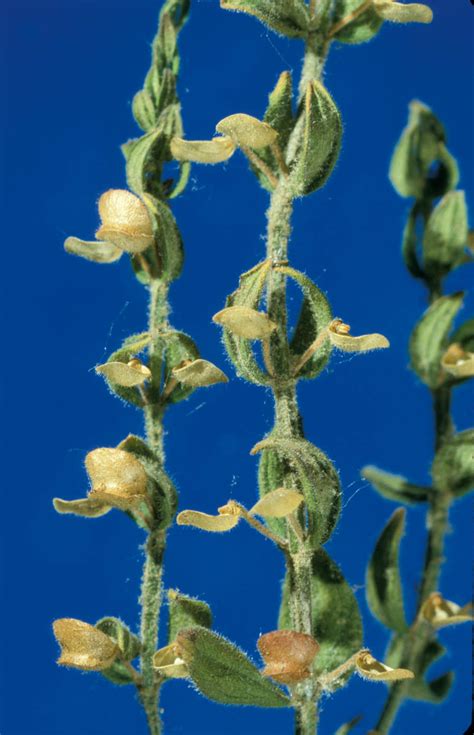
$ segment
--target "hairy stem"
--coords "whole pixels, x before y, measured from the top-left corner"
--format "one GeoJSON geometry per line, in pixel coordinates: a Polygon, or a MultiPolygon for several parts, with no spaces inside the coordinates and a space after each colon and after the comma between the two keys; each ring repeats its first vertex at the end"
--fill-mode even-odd
{"type": "MultiPolygon", "coordinates": [[[[142,649],[140,659],[140,668],[142,676],[141,686],[137,689],[147,717],[150,735],[161,735],[161,723],[158,710],[159,682],[153,668],[153,656],[157,648],[158,640],[158,625],[162,596],[163,559],[166,540],[164,531],[155,532],[151,531],[147,539],[140,600],[141,608],[141,629],[142,649]]],[[[151,337],[149,349],[149,362],[152,373],[152,382],[147,394],[147,402],[144,408],[147,442],[160,462],[164,463],[163,430],[163,419],[164,409],[159,399],[162,368],[162,349],[160,343],[160,333],[167,327],[169,308],[167,297],[167,284],[155,279],[150,284],[149,326],[148,330],[151,337]]]]}
{"type": "MultiPolygon", "coordinates": [[[[288,341],[287,326],[288,321],[286,287],[286,276],[275,267],[269,273],[267,281],[267,309],[269,317],[278,325],[272,336],[268,347],[269,361],[274,368],[272,384],[275,404],[275,432],[286,438],[303,437],[302,419],[299,412],[293,368],[288,341]]],[[[298,632],[312,634],[312,604],[311,585],[313,552],[305,540],[292,538],[292,542],[297,542],[297,549],[290,542],[290,550],[286,555],[290,594],[290,607],[292,628],[298,632]]],[[[267,216],[267,257],[274,265],[287,261],[294,198],[289,178],[283,175],[272,193],[267,216]]],[[[296,713],[295,722],[295,735],[315,735],[318,721],[318,686],[311,677],[295,686],[293,693],[296,713]]],[[[307,85],[311,80],[320,78],[323,70],[326,48],[319,34],[311,34],[307,42],[299,89],[300,98],[304,95],[307,85]]],[[[300,143],[303,127],[297,124],[292,134],[287,151],[287,164],[291,164],[291,160],[300,143]]],[[[316,7],[313,2],[311,7],[314,12],[316,7]]]]}
{"type": "MultiPolygon", "coordinates": [[[[428,533],[426,545],[424,566],[418,599],[417,615],[423,603],[431,593],[437,591],[444,558],[445,537],[449,529],[449,508],[452,500],[449,493],[438,491],[430,494],[429,507],[427,513],[427,523],[428,533]]],[[[452,436],[454,429],[451,413],[451,389],[445,385],[432,391],[432,400],[435,432],[434,443],[435,453],[452,436]]],[[[420,626],[416,616],[415,621],[406,635],[401,666],[412,670],[418,676],[417,665],[418,656],[432,635],[430,626],[420,626]]],[[[389,732],[404,701],[407,687],[407,682],[400,682],[392,685],[376,728],[377,735],[385,735],[389,732]]],[[[438,285],[435,292],[430,285],[429,301],[431,303],[442,294],[438,285]]]]}
{"type": "Polygon", "coordinates": [[[143,575],[141,596],[140,601],[142,606],[141,617],[141,628],[142,650],[140,660],[142,679],[142,684],[138,691],[147,717],[150,735],[159,735],[161,731],[161,724],[158,712],[158,701],[159,687],[153,667],[153,656],[157,648],[158,638],[158,622],[162,593],[163,556],[165,544],[165,535],[161,532],[157,535],[150,534],[146,546],[146,558],[143,575]]]}

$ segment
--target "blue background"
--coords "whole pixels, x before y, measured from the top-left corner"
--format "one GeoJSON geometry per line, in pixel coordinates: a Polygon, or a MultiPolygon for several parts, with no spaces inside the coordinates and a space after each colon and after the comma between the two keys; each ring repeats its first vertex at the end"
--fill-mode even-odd
{"type": "MultiPolygon", "coordinates": [[[[141,432],[141,414],[111,397],[93,370],[129,333],[145,328],[146,293],[133,277],[126,259],[106,268],[65,255],[61,245],[68,234],[91,239],[97,225],[96,200],[105,189],[125,186],[120,143],[138,134],[129,106],[147,71],[159,4],[156,0],[12,1],[3,9],[2,126],[3,375],[2,396],[2,632],[0,733],[4,735],[100,735],[146,732],[132,688],[116,688],[98,676],[58,668],[50,621],[67,615],[92,622],[109,613],[137,626],[142,534],[120,511],[90,522],[54,514],[51,497],[81,498],[88,487],[82,460],[96,446],[114,446],[130,432],[141,432]]],[[[409,205],[392,190],[386,175],[391,152],[406,120],[408,102],[416,96],[431,106],[447,126],[450,147],[461,163],[463,189],[473,192],[472,7],[468,0],[432,0],[435,20],[431,27],[386,25],[373,43],[355,47],[333,45],[325,80],[346,121],[341,161],[325,189],[296,205],[291,255],[293,265],[305,270],[330,296],[334,311],[352,324],[354,332],[380,331],[390,337],[392,349],[362,357],[337,356],[320,379],[300,386],[307,435],[336,461],[344,486],[344,511],[328,548],[356,590],[365,618],[365,644],[382,657],[388,634],[367,612],[363,587],[366,562],[381,528],[396,506],[378,496],[359,476],[359,469],[369,462],[427,483],[433,440],[429,395],[408,368],[407,337],[426,304],[424,290],[405,271],[399,253],[400,234],[409,205]]],[[[185,239],[185,272],[171,290],[174,326],[193,334],[204,356],[232,373],[211,318],[237,283],[238,275],[262,258],[267,194],[259,189],[242,156],[236,155],[226,167],[193,167],[191,187],[173,206],[185,239]]],[[[188,137],[210,137],[218,119],[237,111],[262,116],[268,94],[282,69],[298,71],[303,46],[266,31],[255,19],[219,10],[217,0],[193,1],[192,19],[181,36],[183,113],[188,137]]],[[[271,426],[272,401],[264,391],[233,378],[228,385],[200,391],[170,411],[166,420],[168,467],[181,492],[181,505],[211,512],[231,496],[249,505],[256,499],[256,460],[247,453],[271,426]]],[[[233,533],[219,537],[173,527],[166,556],[166,584],[210,602],[217,629],[253,655],[258,635],[275,627],[283,565],[278,550],[242,524],[233,533]]],[[[166,685],[162,699],[167,732],[188,735],[291,733],[292,712],[228,708],[206,702],[183,681],[166,685]]],[[[402,710],[394,735],[459,735],[467,725],[469,713],[469,626],[459,626],[440,633],[450,652],[436,670],[457,669],[457,681],[449,700],[441,707],[413,703],[402,710]]],[[[363,734],[374,725],[386,688],[354,677],[347,689],[322,704],[321,735],[332,735],[338,725],[359,713],[366,715],[354,733],[363,734]]],[[[442,585],[444,595],[463,604],[470,596],[469,500],[454,507],[442,585]]],[[[410,510],[402,557],[408,606],[412,612],[425,535],[423,509],[410,510]]],[[[467,384],[455,392],[454,408],[458,429],[468,428],[472,401],[467,384]]],[[[472,272],[463,268],[448,280],[450,290],[465,287],[472,272]]]]}

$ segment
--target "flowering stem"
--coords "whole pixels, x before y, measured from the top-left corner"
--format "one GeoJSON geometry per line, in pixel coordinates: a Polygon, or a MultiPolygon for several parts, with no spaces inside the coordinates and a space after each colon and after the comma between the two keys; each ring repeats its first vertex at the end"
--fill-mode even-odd
{"type": "MultiPolygon", "coordinates": [[[[288,342],[287,321],[286,275],[276,268],[272,268],[267,279],[267,309],[269,318],[277,324],[277,329],[273,332],[268,350],[273,372],[271,384],[275,403],[275,424],[274,433],[285,439],[298,438],[303,436],[302,422],[296,394],[296,381],[288,342]]],[[[290,543],[290,551],[286,554],[287,574],[289,585],[290,609],[292,628],[298,632],[312,634],[312,559],[314,553],[304,537],[298,539],[297,550],[290,543]]],[[[290,179],[282,174],[271,196],[270,206],[267,213],[267,257],[273,264],[288,260],[288,244],[291,233],[291,222],[294,198],[290,179]]],[[[295,735],[315,735],[318,721],[318,686],[311,677],[294,687],[295,735]]],[[[315,36],[308,39],[299,88],[301,98],[309,81],[319,78],[323,69],[326,48],[315,36]]],[[[296,124],[288,146],[287,164],[291,165],[292,158],[300,143],[303,132],[302,125],[296,124]]]]}
{"type": "MultiPolygon", "coordinates": [[[[166,541],[165,532],[151,530],[145,546],[145,562],[143,571],[140,601],[141,607],[141,633],[142,647],[140,659],[142,682],[138,688],[139,696],[146,714],[150,735],[161,735],[161,725],[158,707],[159,689],[160,685],[153,667],[153,656],[157,648],[158,640],[158,624],[162,598],[163,559],[166,541]]],[[[152,280],[150,285],[149,330],[151,341],[149,348],[149,363],[152,375],[148,404],[144,406],[147,441],[160,463],[164,463],[163,430],[163,419],[164,409],[159,400],[162,366],[162,349],[160,343],[160,334],[167,328],[169,308],[167,297],[167,284],[158,280],[152,280]]]]}
{"type": "MultiPolygon", "coordinates": [[[[450,493],[438,490],[429,494],[426,526],[428,530],[425,554],[425,560],[418,598],[417,613],[411,626],[405,635],[403,653],[400,666],[408,668],[418,675],[418,658],[432,635],[431,626],[419,624],[418,613],[423,603],[431,593],[437,591],[444,557],[444,541],[449,528],[449,510],[452,499],[450,493]]],[[[451,413],[451,389],[444,385],[432,391],[432,400],[435,432],[434,443],[435,453],[452,436],[454,429],[451,413]]],[[[378,722],[375,729],[378,735],[386,735],[390,730],[406,695],[407,682],[402,681],[392,685],[378,722]]],[[[431,303],[441,295],[439,283],[435,292],[433,287],[429,284],[429,302],[431,303]]]]}

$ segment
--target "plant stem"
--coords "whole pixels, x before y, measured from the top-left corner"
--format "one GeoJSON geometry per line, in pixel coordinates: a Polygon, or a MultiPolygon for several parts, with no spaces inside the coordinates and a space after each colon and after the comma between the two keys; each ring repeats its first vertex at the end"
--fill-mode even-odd
{"type": "MultiPolygon", "coordinates": [[[[287,438],[303,437],[303,427],[296,394],[296,384],[288,341],[287,320],[286,276],[275,267],[270,270],[267,280],[267,309],[269,317],[278,325],[272,336],[267,350],[273,370],[272,387],[275,404],[275,433],[287,438]]],[[[304,539],[291,538],[289,551],[286,555],[288,577],[290,589],[290,605],[292,628],[296,631],[312,635],[312,599],[311,588],[313,551],[304,539]]],[[[282,175],[272,193],[267,216],[267,258],[274,264],[287,261],[294,199],[289,178],[282,175]]],[[[295,735],[315,735],[318,721],[318,702],[319,691],[316,683],[311,677],[294,687],[293,693],[296,713],[295,722],[295,735]]],[[[307,41],[299,88],[299,97],[304,96],[308,82],[321,77],[327,47],[321,40],[320,34],[312,33],[307,41]]],[[[289,166],[300,143],[303,130],[302,124],[296,124],[288,145],[286,162],[289,166]]],[[[314,2],[310,7],[316,9],[314,2]]]]}
{"type": "MultiPolygon", "coordinates": [[[[449,528],[449,509],[451,502],[451,494],[437,490],[430,494],[427,522],[428,534],[426,545],[424,566],[418,599],[417,613],[413,624],[406,634],[401,665],[412,670],[418,676],[417,665],[419,655],[432,635],[430,627],[426,625],[419,626],[418,613],[422,604],[432,592],[437,591],[444,557],[444,541],[449,528]]],[[[435,432],[434,443],[435,453],[452,436],[454,429],[451,413],[451,389],[443,385],[432,391],[432,400],[435,432]]],[[[378,735],[387,735],[405,698],[407,682],[399,682],[392,686],[375,729],[378,735]]],[[[435,289],[430,284],[429,301],[431,303],[441,295],[439,283],[435,289]]]]}
{"type": "MultiPolygon", "coordinates": [[[[142,678],[138,691],[147,718],[150,735],[161,735],[161,724],[158,707],[158,701],[160,684],[153,667],[153,656],[157,648],[158,640],[158,626],[162,595],[163,558],[166,540],[164,531],[152,531],[148,537],[145,548],[145,562],[143,571],[140,601],[141,607],[141,629],[142,649],[140,659],[140,667],[142,678]]],[[[149,348],[149,363],[152,374],[151,386],[148,391],[148,402],[144,407],[147,441],[159,461],[164,463],[163,430],[163,419],[164,409],[159,400],[162,368],[162,349],[160,343],[160,333],[167,328],[169,308],[167,298],[167,284],[158,280],[152,280],[150,285],[149,330],[151,341],[149,348]]]]}
{"type": "Polygon", "coordinates": [[[161,603],[163,560],[165,541],[164,535],[161,531],[158,535],[149,534],[146,548],[146,558],[143,575],[141,596],[140,601],[142,606],[141,617],[141,628],[142,650],[140,660],[140,665],[142,677],[142,684],[139,690],[140,698],[147,717],[150,735],[160,735],[161,729],[161,724],[158,712],[158,701],[159,687],[153,667],[153,656],[157,648],[158,638],[158,620],[161,603]]]}

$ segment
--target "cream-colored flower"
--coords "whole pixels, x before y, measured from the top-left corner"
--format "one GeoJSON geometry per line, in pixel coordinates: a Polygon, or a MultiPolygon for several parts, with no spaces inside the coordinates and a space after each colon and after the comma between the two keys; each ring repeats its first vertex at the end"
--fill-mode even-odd
{"type": "Polygon", "coordinates": [[[67,253],[79,256],[94,262],[106,264],[114,262],[122,256],[123,251],[111,242],[95,241],[84,241],[74,237],[68,237],[63,245],[67,253]]]}
{"type": "Polygon", "coordinates": [[[61,648],[61,653],[57,663],[64,666],[76,668],[88,671],[99,671],[109,668],[121,654],[120,648],[111,638],[101,631],[89,624],[77,619],[64,618],[56,620],[53,624],[54,634],[61,648]]]}
{"type": "Polygon", "coordinates": [[[267,517],[280,518],[288,516],[298,508],[304,500],[304,496],[296,490],[282,487],[274,490],[263,496],[248,512],[252,515],[258,515],[265,518],[267,517]]]}
{"type": "Polygon", "coordinates": [[[146,206],[141,199],[127,190],[111,189],[106,192],[100,197],[98,205],[102,224],[96,234],[98,239],[113,243],[117,248],[130,253],[139,253],[148,248],[154,242],[154,236],[152,222],[146,206]]]}
{"type": "Polygon", "coordinates": [[[132,387],[141,385],[152,377],[150,369],[146,366],[137,358],[134,358],[127,363],[117,361],[109,362],[98,366],[94,369],[97,373],[102,375],[111,382],[123,387],[132,387]]]}
{"type": "Polygon", "coordinates": [[[147,498],[147,476],[144,468],[135,456],[128,452],[117,448],[98,448],[89,453],[86,458],[86,469],[91,482],[91,488],[86,499],[68,501],[58,498],[54,499],[53,504],[58,513],[69,513],[91,517],[95,517],[105,514],[113,507],[128,511],[147,498]]]}
{"type": "Polygon", "coordinates": [[[229,116],[223,119],[217,124],[216,131],[232,139],[237,146],[248,147],[255,149],[263,148],[271,145],[277,141],[278,133],[270,125],[244,113],[237,113],[229,116]]]}
{"type": "Polygon", "coordinates": [[[277,326],[268,316],[267,314],[248,307],[236,305],[225,308],[213,316],[213,321],[228,329],[236,336],[252,340],[264,340],[268,339],[277,326]]]}
{"type": "Polygon", "coordinates": [[[418,3],[401,3],[394,0],[373,0],[373,6],[376,13],[385,20],[400,23],[408,23],[412,22],[427,23],[431,23],[433,19],[433,13],[430,7],[426,5],[418,3]]]}
{"type": "Polygon", "coordinates": [[[442,357],[441,364],[445,371],[454,377],[459,378],[465,378],[474,376],[474,353],[468,352],[463,349],[459,343],[452,343],[442,357]]]}
{"type": "Polygon", "coordinates": [[[200,359],[188,360],[183,363],[172,370],[172,376],[180,383],[190,387],[204,387],[219,383],[228,382],[228,378],[219,368],[209,361],[200,359]]]}
{"type": "Polygon", "coordinates": [[[340,319],[334,319],[328,327],[328,338],[333,345],[343,351],[352,352],[362,352],[385,348],[389,347],[390,343],[385,336],[376,333],[363,335],[355,337],[350,334],[350,326],[346,324],[340,319]]]}
{"type": "Polygon", "coordinates": [[[219,515],[210,515],[199,511],[189,510],[184,510],[177,515],[176,521],[178,525],[185,525],[192,526],[210,532],[222,532],[229,531],[237,525],[240,519],[238,515],[230,513],[220,512],[219,508],[219,515]]]}
{"type": "Polygon", "coordinates": [[[228,160],[234,153],[236,146],[232,139],[225,135],[216,137],[211,140],[200,141],[187,140],[177,137],[172,138],[170,145],[171,152],[174,159],[181,161],[187,161],[212,164],[219,163],[228,160]]]}
{"type": "Polygon", "coordinates": [[[374,658],[368,650],[362,650],[355,658],[355,667],[359,674],[365,678],[374,681],[394,681],[414,678],[414,673],[408,669],[392,668],[374,658]]]}
{"type": "Polygon", "coordinates": [[[172,643],[167,646],[158,650],[153,657],[153,666],[156,671],[166,678],[189,678],[189,673],[185,661],[179,657],[179,652],[175,643],[172,643]]]}
{"type": "Polygon", "coordinates": [[[439,628],[462,623],[473,621],[472,606],[470,603],[462,607],[455,603],[444,599],[440,593],[434,592],[424,602],[420,610],[420,616],[428,622],[435,628],[439,628]]]}

